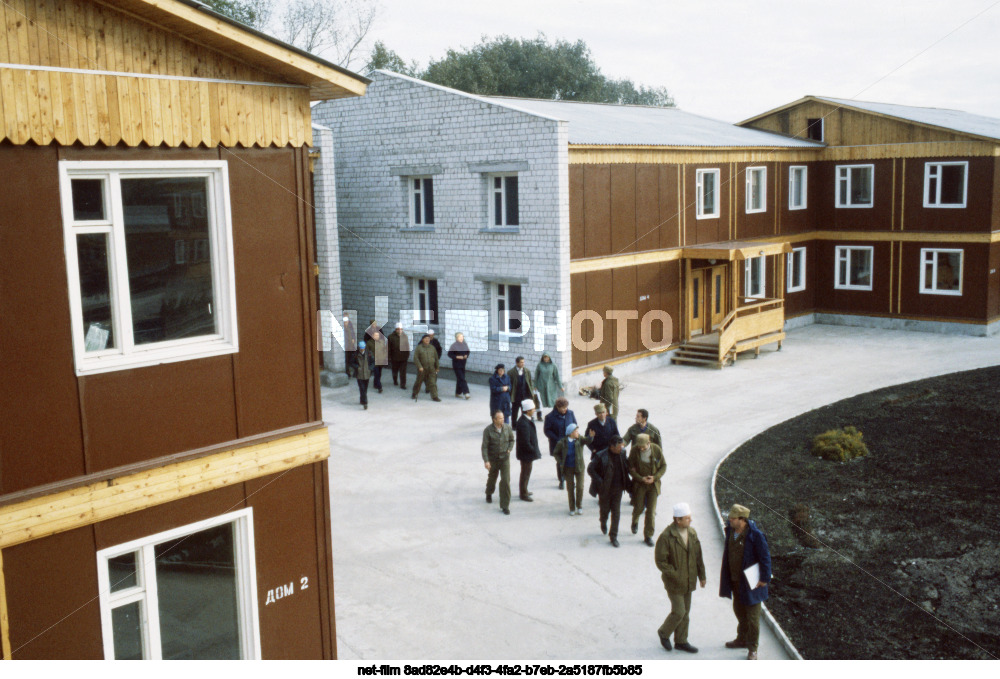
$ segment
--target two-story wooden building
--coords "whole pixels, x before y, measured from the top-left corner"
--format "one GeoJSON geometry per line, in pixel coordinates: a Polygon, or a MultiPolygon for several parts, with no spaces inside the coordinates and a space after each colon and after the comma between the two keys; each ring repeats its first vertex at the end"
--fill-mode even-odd
{"type": "Polygon", "coordinates": [[[328,480],[329,435],[320,412],[316,321],[317,293],[309,155],[312,100],[363,95],[368,81],[184,0],[8,0],[0,5],[0,633],[3,658],[331,658],[336,657],[328,480]]]}

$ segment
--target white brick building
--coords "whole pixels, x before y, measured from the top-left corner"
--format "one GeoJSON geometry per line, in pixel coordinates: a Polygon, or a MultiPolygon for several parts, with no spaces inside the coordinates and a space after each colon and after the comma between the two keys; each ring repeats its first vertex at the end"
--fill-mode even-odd
{"type": "MultiPolygon", "coordinates": [[[[464,332],[472,350],[468,370],[488,374],[499,361],[511,365],[515,356],[524,355],[529,366],[536,365],[544,349],[551,354],[566,381],[572,375],[569,334],[570,322],[568,135],[565,122],[389,72],[378,71],[364,98],[325,102],[313,108],[313,121],[331,128],[336,164],[336,219],[325,219],[325,227],[339,233],[318,236],[319,243],[339,243],[339,266],[321,266],[322,290],[336,291],[338,274],[342,284],[343,310],[357,310],[360,330],[374,317],[391,328],[401,318],[419,341],[422,317],[435,329],[446,352],[456,331],[464,332]],[[516,313],[507,328],[499,327],[503,310],[523,313],[519,327],[516,313]],[[388,317],[383,317],[385,306],[375,298],[388,297],[388,317]],[[540,334],[536,317],[547,326],[540,334]]],[[[334,209],[332,199],[321,205],[317,190],[317,231],[325,228],[320,212],[334,209]]],[[[327,180],[332,167],[325,162],[316,166],[317,188],[327,180]]],[[[322,300],[339,320],[341,309],[333,294],[322,300]]]]}

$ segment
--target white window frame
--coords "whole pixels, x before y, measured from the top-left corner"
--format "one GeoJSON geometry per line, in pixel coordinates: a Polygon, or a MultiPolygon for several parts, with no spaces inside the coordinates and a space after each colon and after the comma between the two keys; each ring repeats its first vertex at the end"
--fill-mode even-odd
{"type": "Polygon", "coordinates": [[[745,260],[745,264],[744,297],[761,299],[766,298],[766,258],[762,254],[761,256],[749,258],[745,260]],[[751,291],[751,284],[752,278],[751,273],[753,267],[757,267],[759,271],[760,291],[754,294],[751,291]]]}
{"type": "Polygon", "coordinates": [[[808,166],[789,166],[789,194],[788,210],[802,210],[807,208],[808,170],[808,166]],[[797,204],[792,201],[795,194],[795,187],[796,185],[795,178],[797,174],[801,175],[800,183],[801,185],[801,203],[797,204]]]}
{"type": "Polygon", "coordinates": [[[786,272],[786,291],[790,293],[806,290],[806,266],[807,260],[806,253],[807,247],[792,248],[794,249],[787,255],[786,272]],[[800,261],[800,265],[801,281],[796,285],[793,279],[794,267],[794,261],[797,257],[800,261]]]}
{"type": "Polygon", "coordinates": [[[98,551],[96,556],[102,631],[105,659],[114,659],[114,637],[112,623],[112,609],[140,601],[144,659],[162,660],[160,634],[157,586],[155,575],[155,545],[225,524],[233,524],[237,587],[237,603],[241,636],[240,640],[242,659],[260,659],[261,653],[252,508],[246,508],[98,551]],[[109,571],[109,560],[132,552],[137,552],[137,585],[112,594],[109,571]]]}
{"type": "Polygon", "coordinates": [[[930,161],[925,163],[924,184],[924,194],[923,207],[928,208],[953,209],[961,209],[967,207],[968,191],[968,161],[930,161]],[[944,166],[963,166],[962,203],[941,204],[941,173],[940,168],[944,166]],[[935,196],[931,196],[930,184],[932,179],[937,179],[935,196]],[[936,177],[931,176],[936,168],[936,177]]]}
{"type": "Polygon", "coordinates": [[[746,168],[746,186],[745,209],[746,214],[761,213],[766,212],[767,206],[767,170],[766,166],[757,166],[746,168]],[[760,200],[760,207],[756,208],[752,208],[754,177],[759,176],[760,200]]]}
{"type": "Polygon", "coordinates": [[[438,307],[440,307],[440,279],[434,278],[412,278],[413,292],[413,310],[419,315],[414,318],[414,323],[437,327],[441,325],[440,314],[440,308],[434,309],[431,308],[431,304],[430,283],[433,281],[437,290],[436,299],[437,297],[438,307]],[[425,289],[421,291],[420,286],[421,281],[425,284],[425,289]],[[422,294],[425,298],[425,303],[421,303],[421,298],[422,294]],[[432,312],[433,311],[433,320],[431,320],[432,312]]]}
{"type": "Polygon", "coordinates": [[[413,176],[406,177],[407,193],[407,198],[409,209],[409,223],[410,227],[433,227],[435,223],[435,215],[431,214],[431,221],[426,221],[427,205],[427,195],[430,194],[432,206],[433,204],[433,176],[427,175],[413,176]],[[419,215],[417,212],[414,197],[418,195],[420,196],[421,210],[419,215]],[[432,180],[430,186],[426,185],[426,180],[432,180]],[[414,186],[414,182],[419,182],[419,187],[414,186]]]}
{"type": "Polygon", "coordinates": [[[77,376],[234,353],[238,350],[233,244],[229,189],[228,164],[224,161],[60,161],[58,165],[68,279],[73,348],[77,376]],[[217,333],[138,346],[134,344],[124,229],[124,213],[121,201],[120,178],[162,178],[166,177],[206,178],[209,205],[205,207],[209,215],[209,246],[213,275],[213,303],[216,307],[217,333]],[[110,301],[115,348],[88,352],[86,347],[77,245],[77,235],[106,234],[108,244],[110,301]],[[72,179],[102,179],[106,219],[85,221],[73,220],[72,179]]]}
{"type": "MultiPolygon", "coordinates": [[[[508,283],[501,281],[490,283],[491,320],[492,319],[491,325],[496,324],[496,328],[491,328],[496,336],[505,336],[509,338],[513,337],[518,338],[524,335],[519,332],[511,332],[509,327],[511,318],[510,313],[511,309],[510,304],[510,287],[515,286],[519,288],[521,293],[521,303],[523,307],[523,286],[519,283],[508,283]],[[507,320],[506,327],[502,328],[499,326],[500,318],[499,302],[503,298],[505,309],[507,313],[506,320],[507,320]],[[500,285],[504,286],[504,292],[502,295],[499,291],[500,285]]],[[[523,309],[518,310],[523,312],[523,309]]]]}
{"type": "Polygon", "coordinates": [[[963,288],[964,249],[926,248],[921,248],[920,253],[920,294],[927,294],[957,296],[961,296],[963,288]],[[960,256],[958,270],[956,274],[959,286],[958,290],[937,290],[937,254],[956,254],[960,256]],[[932,264],[932,281],[926,281],[926,267],[928,263],[932,264]]]}
{"type": "Polygon", "coordinates": [[[719,218],[721,213],[720,204],[720,182],[721,174],[720,169],[698,169],[696,172],[696,219],[700,219],[719,218]],[[704,211],[704,177],[707,175],[714,175],[714,186],[712,194],[713,200],[712,211],[708,212],[704,211]]]}
{"type": "Polygon", "coordinates": [[[487,228],[491,230],[498,230],[519,229],[521,221],[521,184],[518,172],[487,173],[487,187],[489,220],[487,228]],[[518,224],[509,224],[507,212],[507,180],[511,177],[518,178],[517,200],[518,214],[518,224]],[[496,223],[496,193],[500,193],[501,201],[501,224],[496,223]],[[496,178],[501,178],[501,187],[499,191],[494,187],[496,178]]]}
{"type": "Polygon", "coordinates": [[[874,164],[852,164],[848,165],[836,165],[835,190],[835,204],[836,208],[873,208],[874,204],[874,164]],[[869,193],[871,198],[870,203],[851,203],[850,200],[852,184],[851,169],[869,168],[871,170],[870,177],[871,184],[869,193]],[[846,186],[846,192],[847,202],[841,202],[841,186],[843,181],[846,186]]]}
{"type": "Polygon", "coordinates": [[[835,267],[834,282],[835,289],[869,291],[873,290],[874,274],[874,246],[836,246],[834,262],[835,267]],[[847,265],[847,272],[849,277],[851,266],[851,252],[865,250],[869,252],[869,259],[871,268],[869,285],[865,286],[861,285],[851,285],[846,281],[842,282],[839,277],[841,260],[846,261],[847,265]]]}

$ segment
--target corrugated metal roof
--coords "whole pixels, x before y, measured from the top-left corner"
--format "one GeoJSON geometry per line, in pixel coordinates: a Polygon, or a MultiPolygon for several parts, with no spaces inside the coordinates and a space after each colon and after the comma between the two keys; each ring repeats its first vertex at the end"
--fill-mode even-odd
{"type": "Polygon", "coordinates": [[[765,147],[820,148],[822,144],[742,127],[672,108],[497,97],[477,96],[477,98],[502,106],[568,122],[569,144],[646,146],[715,147],[765,147]]]}
{"type": "Polygon", "coordinates": [[[959,132],[996,139],[1000,139],[1000,119],[949,109],[929,108],[823,97],[815,97],[817,99],[840,105],[848,106],[915,122],[953,130],[959,132]]]}

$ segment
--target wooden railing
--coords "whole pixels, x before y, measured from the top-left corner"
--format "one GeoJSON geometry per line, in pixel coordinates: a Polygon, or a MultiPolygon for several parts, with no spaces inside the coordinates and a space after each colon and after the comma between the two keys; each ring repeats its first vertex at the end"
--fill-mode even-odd
{"type": "Polygon", "coordinates": [[[741,341],[762,336],[769,333],[782,331],[784,326],[783,299],[742,298],[743,304],[727,315],[718,327],[719,342],[718,351],[718,361],[723,362],[731,350],[741,341]]]}

